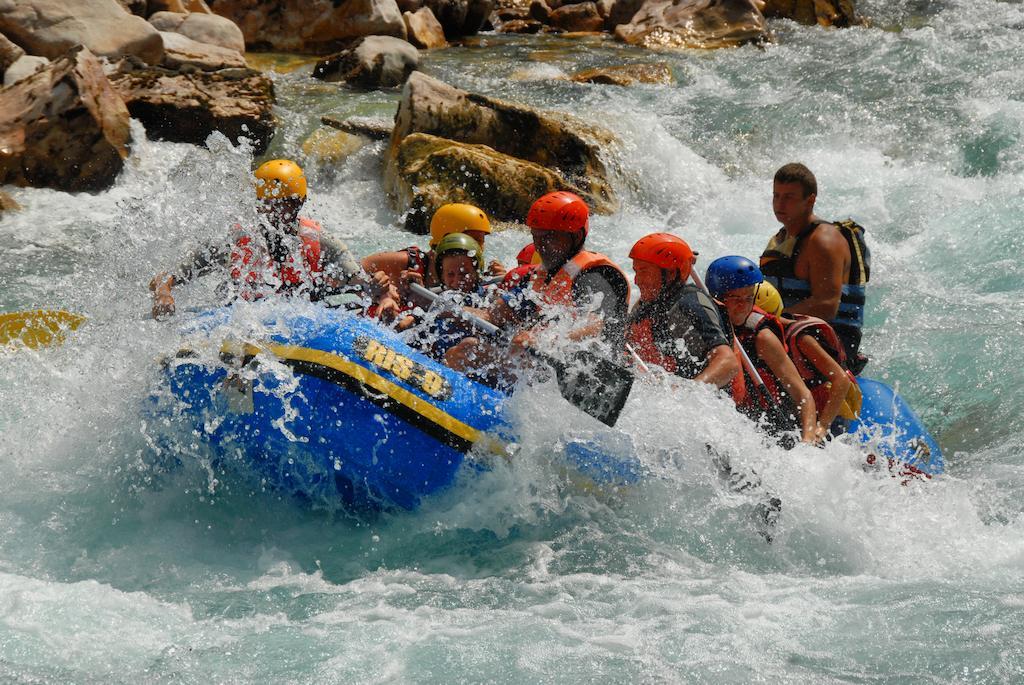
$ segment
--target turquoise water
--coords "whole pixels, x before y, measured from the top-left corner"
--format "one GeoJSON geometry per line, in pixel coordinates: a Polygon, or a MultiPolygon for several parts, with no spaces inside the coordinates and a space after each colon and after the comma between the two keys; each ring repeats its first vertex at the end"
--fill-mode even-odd
{"type": "MultiPolygon", "coordinates": [[[[557,465],[559,439],[590,427],[543,387],[517,398],[514,409],[523,444],[516,461],[464,482],[418,512],[358,521],[337,512],[313,511],[215,472],[198,436],[182,437],[186,467],[169,475],[152,468],[152,431],[139,409],[157,379],[155,360],[177,346],[174,327],[144,320],[150,275],[174,262],[189,245],[246,216],[247,153],[215,140],[209,152],[168,144],[141,144],[114,189],[97,197],[8,189],[27,209],[0,220],[0,310],[50,306],[85,312],[92,320],[61,349],[0,355],[0,680],[18,682],[908,682],[1016,683],[1024,677],[1024,468],[1021,411],[1021,218],[1024,214],[1024,5],[1007,1],[861,3],[877,27],[838,32],[776,23],[777,43],[767,48],[680,54],[646,54],[604,40],[485,36],[472,46],[428,54],[423,69],[461,87],[566,111],[614,129],[624,143],[610,153],[623,210],[594,222],[594,244],[618,260],[647,231],[670,229],[686,237],[706,261],[724,252],[757,255],[772,230],[770,176],[784,161],[803,160],[818,174],[820,214],[855,218],[868,228],[876,263],[865,344],[873,374],[897,385],[946,449],[948,476],[909,487],[859,468],[859,455],[843,445],[785,453],[763,447],[723,401],[698,388],[637,387],[617,429],[630,436],[653,477],[630,492],[597,498],[569,487],[557,465]],[[705,442],[738,456],[785,502],[776,542],[766,546],[752,526],[752,500],[725,491],[703,454],[705,442]],[[679,85],[628,89],[573,84],[549,78],[589,66],[655,60],[670,62],[679,85]]],[[[313,187],[310,210],[362,252],[418,240],[397,231],[398,218],[380,197],[379,144],[364,147],[338,166],[307,164],[313,187]]],[[[397,93],[349,94],[294,74],[276,76],[283,127],[275,150],[293,155],[324,113],[391,114],[397,93]]],[[[491,237],[488,251],[510,262],[527,235],[513,229],[491,237]]],[[[186,289],[182,306],[210,301],[212,282],[186,289]]]]}

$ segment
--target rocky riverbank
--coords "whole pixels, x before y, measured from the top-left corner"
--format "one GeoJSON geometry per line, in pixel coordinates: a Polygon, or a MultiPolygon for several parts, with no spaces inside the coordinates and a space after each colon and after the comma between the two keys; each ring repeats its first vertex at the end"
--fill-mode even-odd
{"type": "MultiPolygon", "coordinates": [[[[215,130],[235,141],[247,138],[257,155],[266,150],[277,130],[273,79],[247,65],[246,51],[269,50],[325,56],[310,72],[313,77],[358,90],[404,87],[389,138],[383,169],[385,186],[410,231],[422,231],[432,210],[446,201],[475,202],[499,219],[521,217],[528,199],[554,188],[572,188],[601,213],[615,212],[617,204],[607,168],[616,139],[609,131],[572,117],[459,90],[418,72],[421,50],[443,49],[479,32],[605,32],[626,43],[646,48],[715,48],[771,40],[766,18],[779,16],[826,26],[847,26],[860,22],[851,0],[608,0],[581,2],[554,0],[283,0],[255,3],[240,0],[0,0],[0,66],[5,78],[0,95],[0,184],[37,186],[69,191],[98,191],[112,185],[132,147],[130,117],[141,122],[149,138],[202,145],[215,130]]],[[[667,64],[655,62],[583,70],[570,76],[578,82],[623,85],[638,83],[671,84],[675,79],[667,64]]]]}

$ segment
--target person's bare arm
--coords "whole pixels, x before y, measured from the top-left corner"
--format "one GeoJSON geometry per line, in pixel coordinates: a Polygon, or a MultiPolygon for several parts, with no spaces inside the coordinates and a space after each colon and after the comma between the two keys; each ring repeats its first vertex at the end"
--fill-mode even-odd
{"type": "Polygon", "coordinates": [[[801,430],[801,441],[811,443],[817,442],[815,405],[811,394],[779,340],[770,330],[762,330],[757,336],[755,345],[758,355],[768,366],[782,384],[785,390],[795,402],[798,413],[801,430]]]}
{"type": "Polygon", "coordinates": [[[852,382],[835,359],[810,335],[804,335],[799,337],[796,343],[803,354],[819,372],[829,379],[830,386],[828,399],[824,406],[817,412],[817,431],[820,438],[824,438],[832,422],[838,414],[852,382]]]}
{"type": "Polygon", "coordinates": [[[826,224],[819,227],[809,238],[801,256],[808,265],[808,280],[811,290],[811,296],[786,308],[785,312],[816,316],[827,321],[835,319],[837,314],[843,287],[850,264],[849,248],[841,233],[834,226],[826,224]]]}
{"type": "Polygon", "coordinates": [[[730,384],[735,376],[740,370],[738,361],[731,347],[727,345],[718,345],[712,349],[708,355],[707,366],[701,373],[694,377],[695,381],[706,383],[722,388],[730,384]]]}
{"type": "Polygon", "coordinates": [[[362,267],[369,274],[374,274],[383,271],[393,284],[400,282],[402,272],[408,268],[409,256],[407,252],[401,251],[381,252],[369,255],[361,260],[362,267]]]}

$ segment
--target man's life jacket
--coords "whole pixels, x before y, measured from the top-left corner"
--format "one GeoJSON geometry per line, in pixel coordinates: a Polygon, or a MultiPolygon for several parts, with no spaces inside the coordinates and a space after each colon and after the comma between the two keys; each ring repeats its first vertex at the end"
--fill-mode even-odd
{"type": "Polygon", "coordinates": [[[518,266],[508,271],[498,285],[499,290],[512,290],[522,286],[529,282],[534,272],[540,267],[534,264],[527,264],[518,266]]]}
{"type": "MultiPolygon", "coordinates": [[[[680,284],[671,290],[665,298],[659,296],[658,300],[651,302],[641,301],[630,314],[626,332],[626,340],[639,358],[648,365],[657,365],[671,373],[680,373],[681,369],[690,366],[689,360],[681,357],[687,353],[678,347],[679,334],[662,325],[661,318],[666,306],[674,306],[677,298],[682,296],[684,286],[680,284]]],[[[738,372],[731,382],[728,391],[737,403],[746,401],[747,393],[742,374],[738,372]]],[[[727,315],[720,304],[715,301],[726,335],[731,328],[727,315]]],[[[742,369],[742,362],[733,340],[734,353],[742,369]]]]}
{"type": "Polygon", "coordinates": [[[541,264],[534,273],[532,287],[545,304],[552,305],[573,306],[572,292],[574,283],[581,274],[591,271],[599,271],[614,288],[620,299],[617,314],[621,320],[625,320],[625,313],[628,308],[630,291],[628,279],[622,270],[606,256],[599,253],[582,250],[568,261],[554,275],[549,275],[541,264]]]}
{"type": "MultiPolygon", "coordinates": [[[[847,341],[847,348],[855,350],[859,344],[860,331],[863,326],[867,284],[870,278],[871,264],[871,254],[864,237],[865,229],[851,219],[834,223],[847,242],[851,257],[849,278],[843,286],[837,316],[829,322],[843,338],[856,337],[855,341],[847,341]]],[[[778,289],[785,308],[811,296],[811,285],[808,281],[797,278],[794,269],[799,255],[807,240],[822,222],[814,222],[796,236],[789,236],[784,227],[772,237],[760,258],[760,267],[766,279],[778,289]]]]}
{"type": "Polygon", "coordinates": [[[234,228],[235,234],[230,257],[230,274],[240,296],[247,300],[258,299],[268,292],[289,293],[307,292],[311,299],[318,299],[323,286],[320,237],[322,230],[320,224],[310,219],[299,217],[297,234],[300,240],[298,264],[294,253],[272,254],[273,248],[263,240],[254,240],[254,235],[237,224],[234,228]]]}

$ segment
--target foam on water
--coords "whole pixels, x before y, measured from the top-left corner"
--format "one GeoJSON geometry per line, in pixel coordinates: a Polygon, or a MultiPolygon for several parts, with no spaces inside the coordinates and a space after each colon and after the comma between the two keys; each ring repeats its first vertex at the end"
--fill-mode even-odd
{"type": "MultiPolygon", "coordinates": [[[[633,240],[653,230],[677,230],[701,252],[701,266],[723,252],[756,255],[773,229],[769,181],[777,165],[801,158],[819,175],[821,215],[855,217],[868,228],[875,259],[865,348],[873,358],[869,372],[899,387],[947,450],[947,476],[904,486],[884,472],[864,472],[859,451],[842,444],[786,452],[766,444],[724,400],[707,389],[639,381],[616,429],[605,429],[567,407],[552,383],[529,388],[511,400],[521,451],[411,512],[355,520],[337,511],[311,510],[215,468],[201,435],[177,435],[184,468],[165,473],[152,458],[161,448],[140,409],[158,383],[157,361],[182,343],[174,325],[145,320],[150,276],[174,264],[189,246],[251,216],[250,153],[218,138],[209,149],[142,142],[112,191],[94,196],[14,189],[25,210],[0,219],[0,308],[63,307],[90,317],[62,348],[0,355],[0,679],[33,682],[457,681],[1016,682],[1024,670],[1024,471],[1022,423],[1020,216],[1024,216],[1023,47],[1024,6],[1016,2],[862,2],[881,28],[829,31],[776,22],[778,43],[768,48],[666,55],[679,86],[626,89],[540,80],[588,66],[653,59],[606,40],[487,36],[488,49],[466,47],[427,53],[425,69],[460,86],[569,112],[613,128],[623,142],[610,156],[623,209],[593,222],[593,243],[622,262],[633,240]],[[647,476],[638,488],[595,492],[579,487],[565,467],[563,445],[574,438],[635,447],[647,476]],[[707,444],[762,483],[754,494],[731,493],[709,460],[707,444]],[[772,546],[758,535],[757,504],[770,494],[784,503],[772,546]],[[515,67],[531,75],[529,82],[504,80],[515,67]]],[[[393,231],[399,220],[380,195],[380,144],[370,144],[336,167],[310,162],[311,212],[361,253],[422,240],[393,231]]],[[[293,155],[323,113],[391,114],[397,93],[350,94],[295,74],[276,75],[283,131],[273,150],[293,155]]],[[[509,263],[528,236],[512,229],[491,236],[487,251],[509,263]]],[[[215,302],[214,283],[202,282],[181,291],[181,307],[215,302]]]]}

